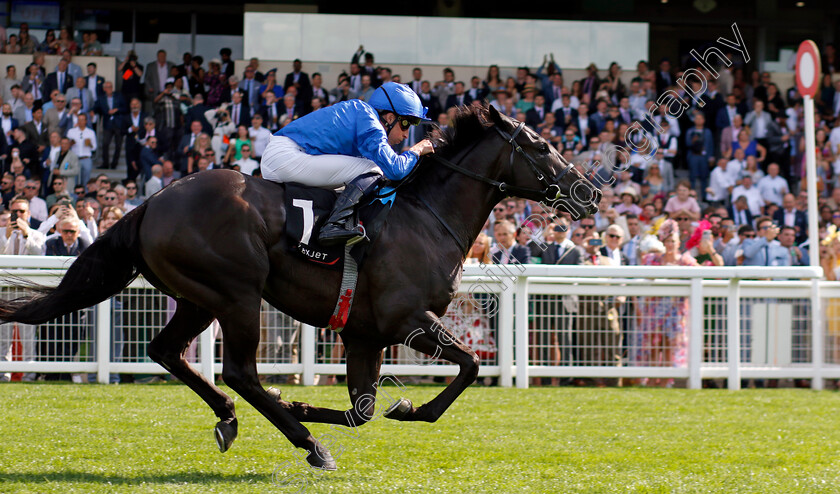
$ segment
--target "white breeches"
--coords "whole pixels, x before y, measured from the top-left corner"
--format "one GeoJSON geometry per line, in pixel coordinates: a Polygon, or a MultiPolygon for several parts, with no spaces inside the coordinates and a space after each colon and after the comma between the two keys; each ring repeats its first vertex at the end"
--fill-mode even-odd
{"type": "Polygon", "coordinates": [[[309,155],[298,145],[292,140],[283,136],[272,136],[270,141],[263,155],[260,167],[263,178],[269,180],[277,182],[295,182],[310,186],[333,189],[339,188],[360,175],[371,172],[382,174],[378,166],[368,159],[341,155],[309,155]]]}

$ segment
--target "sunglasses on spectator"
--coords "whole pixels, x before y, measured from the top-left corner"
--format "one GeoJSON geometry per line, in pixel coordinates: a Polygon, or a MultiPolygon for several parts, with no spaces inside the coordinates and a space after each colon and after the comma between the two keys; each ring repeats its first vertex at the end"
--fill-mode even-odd
{"type": "Polygon", "coordinates": [[[689,221],[692,219],[687,217],[683,217],[681,218],[676,218],[676,221],[689,221]]]}
{"type": "Polygon", "coordinates": [[[138,188],[135,186],[127,186],[126,189],[129,190],[135,190],[138,188]]]}
{"type": "Polygon", "coordinates": [[[28,212],[28,210],[24,209],[11,209],[11,212],[19,214],[24,214],[28,212]]]}
{"type": "Polygon", "coordinates": [[[749,234],[744,234],[744,238],[755,238],[756,234],[754,233],[747,233],[749,234]]]}
{"type": "Polygon", "coordinates": [[[498,212],[504,212],[505,210],[505,208],[503,207],[497,207],[493,209],[495,210],[493,211],[498,212]]]}
{"type": "Polygon", "coordinates": [[[766,230],[774,228],[777,225],[772,224],[771,225],[767,225],[760,227],[760,230],[766,230]]]}
{"type": "Polygon", "coordinates": [[[621,238],[621,235],[618,235],[610,233],[611,234],[607,234],[608,237],[615,238],[621,238]]]}
{"type": "Polygon", "coordinates": [[[65,229],[60,231],[60,233],[65,234],[73,234],[77,233],[77,230],[73,229],[65,229]]]}
{"type": "Polygon", "coordinates": [[[31,186],[27,185],[26,187],[25,185],[25,189],[33,190],[37,190],[39,188],[36,186],[31,186]]]}
{"type": "Polygon", "coordinates": [[[589,224],[587,225],[581,224],[581,227],[585,229],[591,229],[595,228],[595,224],[589,224]]]}

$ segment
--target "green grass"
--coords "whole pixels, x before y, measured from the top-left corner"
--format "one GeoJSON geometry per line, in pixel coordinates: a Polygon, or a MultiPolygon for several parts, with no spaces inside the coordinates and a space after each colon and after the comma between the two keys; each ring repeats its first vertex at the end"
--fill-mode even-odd
{"type": "MultiPolygon", "coordinates": [[[[279,465],[293,461],[295,451],[280,433],[241,398],[236,399],[241,434],[228,453],[220,455],[210,434],[216,418],[198,397],[182,385],[83,385],[5,384],[0,387],[0,411],[4,417],[0,431],[0,492],[295,492],[306,486],[306,492],[442,492],[542,493],[547,492],[713,492],[758,493],[840,492],[840,394],[789,389],[730,392],[723,390],[541,388],[525,390],[471,387],[437,423],[401,423],[380,418],[359,429],[356,439],[334,432],[333,454],[340,452],[338,472],[314,473],[302,467],[280,468],[277,477],[287,480],[304,479],[306,484],[280,486],[273,474],[279,465]]],[[[347,394],[343,387],[283,387],[285,398],[324,406],[347,407],[347,394]]],[[[418,405],[435,395],[441,387],[409,387],[405,394],[418,405]]],[[[331,430],[326,425],[309,425],[316,437],[331,430]]]]}

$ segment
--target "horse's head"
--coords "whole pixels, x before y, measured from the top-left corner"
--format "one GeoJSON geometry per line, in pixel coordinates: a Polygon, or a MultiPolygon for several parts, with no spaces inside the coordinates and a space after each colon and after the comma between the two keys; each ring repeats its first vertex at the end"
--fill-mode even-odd
{"type": "Polygon", "coordinates": [[[511,154],[503,153],[501,158],[504,162],[501,178],[506,185],[504,193],[533,200],[569,213],[575,219],[596,213],[601,197],[600,190],[575,169],[573,165],[565,160],[555,148],[523,123],[513,120],[498,112],[491,104],[489,114],[494,126],[496,137],[507,142],[511,154]]]}

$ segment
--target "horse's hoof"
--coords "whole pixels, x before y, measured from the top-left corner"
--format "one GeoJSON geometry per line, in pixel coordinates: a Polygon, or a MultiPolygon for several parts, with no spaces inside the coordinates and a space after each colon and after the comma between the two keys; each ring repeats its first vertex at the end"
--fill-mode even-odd
{"type": "Polygon", "coordinates": [[[235,419],[233,425],[222,421],[218,422],[214,429],[214,437],[221,453],[225,453],[231,446],[237,435],[236,424],[235,426],[235,419]]]}
{"type": "Polygon", "coordinates": [[[272,397],[275,401],[279,403],[281,400],[281,390],[278,388],[273,387],[269,387],[266,391],[268,395],[272,397]]]}
{"type": "Polygon", "coordinates": [[[390,419],[400,420],[406,417],[413,407],[412,402],[408,399],[402,397],[399,401],[393,404],[385,411],[384,416],[390,419]]]}
{"type": "Polygon", "coordinates": [[[329,471],[336,471],[337,467],[336,463],[329,450],[319,443],[316,443],[315,450],[310,452],[306,458],[311,467],[329,471]]]}

